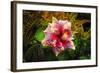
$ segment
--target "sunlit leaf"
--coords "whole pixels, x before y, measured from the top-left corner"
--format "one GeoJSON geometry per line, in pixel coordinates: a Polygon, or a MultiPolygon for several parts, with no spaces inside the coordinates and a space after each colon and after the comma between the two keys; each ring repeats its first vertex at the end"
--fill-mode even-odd
{"type": "Polygon", "coordinates": [[[37,39],[40,43],[42,41],[45,35],[44,34],[43,30],[41,28],[37,30],[34,37],[36,38],[36,41],[37,39]]]}

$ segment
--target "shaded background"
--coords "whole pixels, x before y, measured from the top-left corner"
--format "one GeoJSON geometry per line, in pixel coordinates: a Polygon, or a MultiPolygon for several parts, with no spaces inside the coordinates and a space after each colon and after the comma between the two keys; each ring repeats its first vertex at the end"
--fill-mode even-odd
{"type": "Polygon", "coordinates": [[[79,60],[90,59],[91,57],[91,43],[90,45],[91,39],[91,14],[87,13],[80,13],[64,12],[56,12],[50,11],[52,12],[44,11],[35,11],[23,10],[23,32],[24,30],[23,35],[23,62],[31,62],[48,61],[52,61],[69,60],[79,60]],[[62,52],[56,57],[54,53],[52,51],[51,47],[43,47],[41,43],[41,39],[42,40],[44,39],[44,35],[43,30],[45,30],[48,25],[48,23],[51,23],[52,21],[52,17],[54,17],[58,19],[59,21],[59,19],[64,20],[69,20],[72,24],[72,31],[74,39],[73,42],[74,40],[75,47],[76,49],[75,50],[69,49],[62,52]]]}

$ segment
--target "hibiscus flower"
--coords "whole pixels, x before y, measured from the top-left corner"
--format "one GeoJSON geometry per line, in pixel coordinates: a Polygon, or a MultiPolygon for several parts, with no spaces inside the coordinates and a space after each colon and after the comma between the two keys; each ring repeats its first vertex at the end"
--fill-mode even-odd
{"type": "Polygon", "coordinates": [[[74,43],[73,43],[72,39],[73,39],[72,35],[71,26],[71,22],[70,22],[67,20],[57,20],[57,19],[53,17],[52,19],[52,23],[49,23],[47,27],[44,31],[45,36],[44,40],[42,40],[43,47],[44,46],[48,46],[52,47],[52,49],[56,56],[58,56],[58,54],[66,49],[69,49],[67,48],[71,49],[75,49],[74,43]]]}

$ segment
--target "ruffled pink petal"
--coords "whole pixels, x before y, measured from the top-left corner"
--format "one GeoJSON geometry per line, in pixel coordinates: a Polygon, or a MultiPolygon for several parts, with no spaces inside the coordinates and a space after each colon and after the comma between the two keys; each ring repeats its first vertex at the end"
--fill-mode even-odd
{"type": "Polygon", "coordinates": [[[47,46],[51,46],[52,48],[52,49],[56,55],[56,56],[62,51],[67,48],[70,48],[75,49],[74,42],[73,44],[72,38],[71,23],[69,21],[65,20],[58,20],[55,18],[53,18],[52,23],[49,23],[48,27],[44,30],[45,36],[44,41],[43,39],[42,43],[45,47],[45,44],[47,46]]]}

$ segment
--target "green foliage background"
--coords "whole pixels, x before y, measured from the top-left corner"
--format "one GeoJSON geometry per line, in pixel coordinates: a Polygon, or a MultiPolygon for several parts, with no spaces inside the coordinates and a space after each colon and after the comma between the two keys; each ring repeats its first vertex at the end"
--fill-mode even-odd
{"type": "Polygon", "coordinates": [[[64,12],[56,12],[50,11],[52,12],[44,11],[37,11],[23,10],[23,62],[31,62],[48,61],[52,61],[69,60],[79,60],[90,59],[91,57],[91,43],[90,45],[91,41],[91,14],[87,13],[80,13],[64,12]],[[74,41],[75,46],[76,50],[68,49],[62,52],[57,56],[56,57],[51,48],[52,47],[46,47],[42,46],[41,42],[44,38],[44,34],[43,32],[46,28],[49,25],[47,24],[52,22],[52,17],[54,17],[58,19],[65,20],[69,20],[72,24],[72,31],[74,39],[73,41],[74,41]]]}

